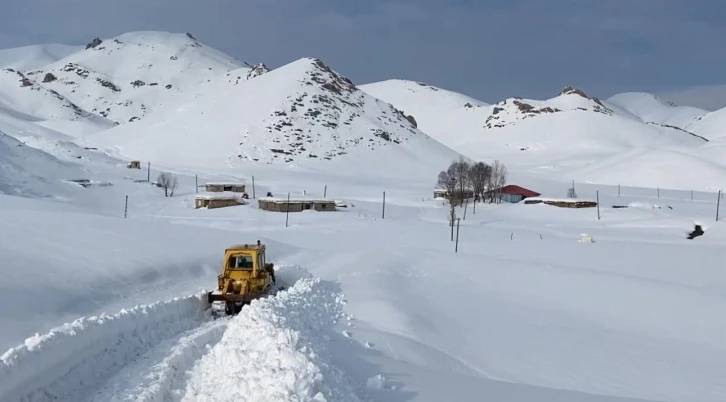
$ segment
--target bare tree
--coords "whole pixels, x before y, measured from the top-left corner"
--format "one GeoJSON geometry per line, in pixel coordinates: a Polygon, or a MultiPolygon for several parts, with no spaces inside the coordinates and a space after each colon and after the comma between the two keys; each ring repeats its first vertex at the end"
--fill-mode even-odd
{"type": "Polygon", "coordinates": [[[458,196],[457,200],[460,206],[464,204],[466,191],[470,189],[471,181],[471,165],[465,160],[463,156],[460,156],[457,162],[452,163],[457,179],[457,188],[458,196]]]}
{"type": "Polygon", "coordinates": [[[496,196],[496,202],[499,203],[500,201],[498,190],[505,186],[507,181],[507,169],[505,165],[497,160],[495,160],[491,168],[491,173],[489,182],[490,198],[490,202],[494,202],[496,196]]]}
{"type": "Polygon", "coordinates": [[[469,174],[469,180],[473,190],[475,198],[475,202],[479,200],[483,200],[486,187],[490,179],[492,167],[483,162],[477,162],[470,167],[469,174]]]}
{"type": "Polygon", "coordinates": [[[453,219],[455,212],[455,203],[451,200],[451,196],[455,190],[457,186],[457,181],[455,175],[453,174],[451,166],[446,170],[440,172],[438,178],[438,185],[445,190],[449,196],[450,202],[450,219],[453,223],[453,219]]]}
{"type": "Polygon", "coordinates": [[[172,197],[174,193],[178,186],[178,180],[176,176],[174,176],[167,172],[161,172],[157,178],[157,182],[159,187],[163,188],[165,193],[165,197],[172,197]]]}

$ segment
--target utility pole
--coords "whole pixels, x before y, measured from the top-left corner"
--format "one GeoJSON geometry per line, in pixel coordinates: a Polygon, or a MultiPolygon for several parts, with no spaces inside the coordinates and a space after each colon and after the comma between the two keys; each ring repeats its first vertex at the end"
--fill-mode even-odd
{"type": "Polygon", "coordinates": [[[455,249],[455,253],[459,253],[458,252],[459,232],[460,220],[461,219],[457,218],[457,223],[456,238],[455,249]]]}
{"type": "Polygon", "coordinates": [[[252,185],[253,195],[253,199],[257,198],[255,196],[255,180],[253,175],[252,178],[252,185]]]}
{"type": "Polygon", "coordinates": [[[125,203],[124,216],[125,220],[127,218],[128,202],[128,195],[126,195],[125,198],[125,203]]]}
{"type": "Polygon", "coordinates": [[[150,162],[147,162],[147,182],[150,182],[150,162]]]}
{"type": "Polygon", "coordinates": [[[596,191],[596,195],[597,211],[598,220],[600,220],[600,210],[599,195],[599,191],[596,191]]]}
{"type": "Polygon", "coordinates": [[[385,219],[385,205],[386,197],[386,193],[384,190],[383,194],[383,198],[382,213],[382,219],[385,219]]]}
{"type": "Polygon", "coordinates": [[[286,227],[288,227],[289,216],[290,202],[290,193],[288,193],[286,209],[286,227]]]}

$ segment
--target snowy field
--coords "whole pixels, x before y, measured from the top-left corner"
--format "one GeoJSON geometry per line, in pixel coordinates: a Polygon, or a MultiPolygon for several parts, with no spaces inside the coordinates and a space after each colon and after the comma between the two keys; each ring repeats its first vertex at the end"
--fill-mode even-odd
{"type": "MultiPolygon", "coordinates": [[[[209,400],[327,400],[438,401],[442,400],[561,401],[718,401],[726,394],[726,371],[721,363],[726,357],[726,325],[720,317],[726,305],[726,275],[719,261],[726,233],[715,219],[717,195],[663,190],[620,188],[576,184],[580,199],[601,198],[600,221],[595,208],[573,209],[541,205],[478,205],[475,214],[469,206],[460,225],[457,254],[446,219],[448,207],[432,199],[428,177],[404,186],[355,182],[352,178],[328,183],[327,194],[350,205],[337,212],[290,213],[288,228],[285,214],[259,210],[254,200],[249,205],[211,210],[193,210],[194,176],[182,176],[177,196],[164,199],[162,190],[123,178],[127,174],[141,178],[146,172],[99,164],[95,170],[114,186],[78,188],[64,200],[39,200],[2,196],[0,252],[4,258],[0,295],[3,359],[0,393],[4,401],[31,395],[38,400],[209,400]],[[270,245],[270,260],[281,266],[281,277],[296,285],[273,300],[256,303],[236,318],[212,321],[204,314],[198,293],[214,286],[226,245],[258,239],[270,245]],[[684,239],[696,221],[703,224],[706,234],[693,241],[684,239]],[[595,243],[578,242],[583,233],[593,236],[595,243]],[[128,217],[124,220],[124,194],[129,194],[128,217]],[[382,220],[382,191],[386,191],[386,211],[382,220]]],[[[256,193],[321,195],[325,183],[270,169],[256,173],[256,193]]],[[[569,183],[543,182],[542,195],[561,199],[569,183]]],[[[210,174],[201,181],[226,179],[210,174]]]]}
{"type": "Polygon", "coordinates": [[[450,91],[399,79],[357,86],[319,60],[306,57],[271,71],[232,59],[188,35],[140,31],[110,38],[85,49],[54,44],[0,51],[0,195],[0,402],[182,401],[272,401],[723,402],[726,398],[726,272],[722,263],[726,238],[718,191],[725,186],[724,141],[718,134],[721,112],[678,107],[646,94],[627,93],[602,102],[570,87],[548,100],[510,99],[490,105],[450,91]],[[543,200],[561,200],[574,182],[578,200],[599,200],[599,208],[564,208],[543,204],[480,204],[457,208],[458,228],[448,225],[449,204],[432,196],[437,174],[461,154],[491,163],[497,158],[509,167],[508,183],[535,190],[543,200]],[[238,316],[213,320],[203,293],[215,287],[226,246],[262,240],[286,290],[245,307],[238,316]],[[249,204],[217,209],[194,209],[194,200],[206,182],[246,182],[249,204]],[[278,213],[260,210],[256,201],[270,192],[275,197],[324,197],[346,205],[333,212],[278,213]],[[179,187],[170,198],[152,183],[163,170],[179,178],[179,187]],[[700,224],[706,234],[689,241],[685,236],[700,224]],[[125,168],[131,159],[141,159],[141,170],[125,168]]]}

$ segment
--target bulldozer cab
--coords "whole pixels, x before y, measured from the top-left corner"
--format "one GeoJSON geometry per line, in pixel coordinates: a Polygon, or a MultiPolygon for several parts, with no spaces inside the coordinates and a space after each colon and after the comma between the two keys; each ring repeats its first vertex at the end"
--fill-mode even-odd
{"type": "Polygon", "coordinates": [[[232,246],[225,250],[225,262],[222,274],[219,277],[219,282],[221,287],[226,279],[239,281],[241,280],[264,279],[270,275],[271,271],[268,267],[265,258],[266,247],[259,242],[256,244],[247,244],[232,246]]]}

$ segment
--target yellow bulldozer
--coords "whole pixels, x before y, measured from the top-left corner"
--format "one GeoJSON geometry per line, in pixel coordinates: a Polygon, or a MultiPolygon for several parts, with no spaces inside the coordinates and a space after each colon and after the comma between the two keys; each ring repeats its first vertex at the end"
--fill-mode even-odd
{"type": "Polygon", "coordinates": [[[276,281],[275,277],[274,264],[266,262],[265,257],[266,246],[258,240],[256,244],[242,244],[229,247],[225,251],[222,273],[217,277],[217,290],[208,292],[207,298],[212,307],[213,316],[226,315],[237,315],[245,304],[249,304],[252,300],[271,295],[284,288],[275,288],[276,281]]]}

